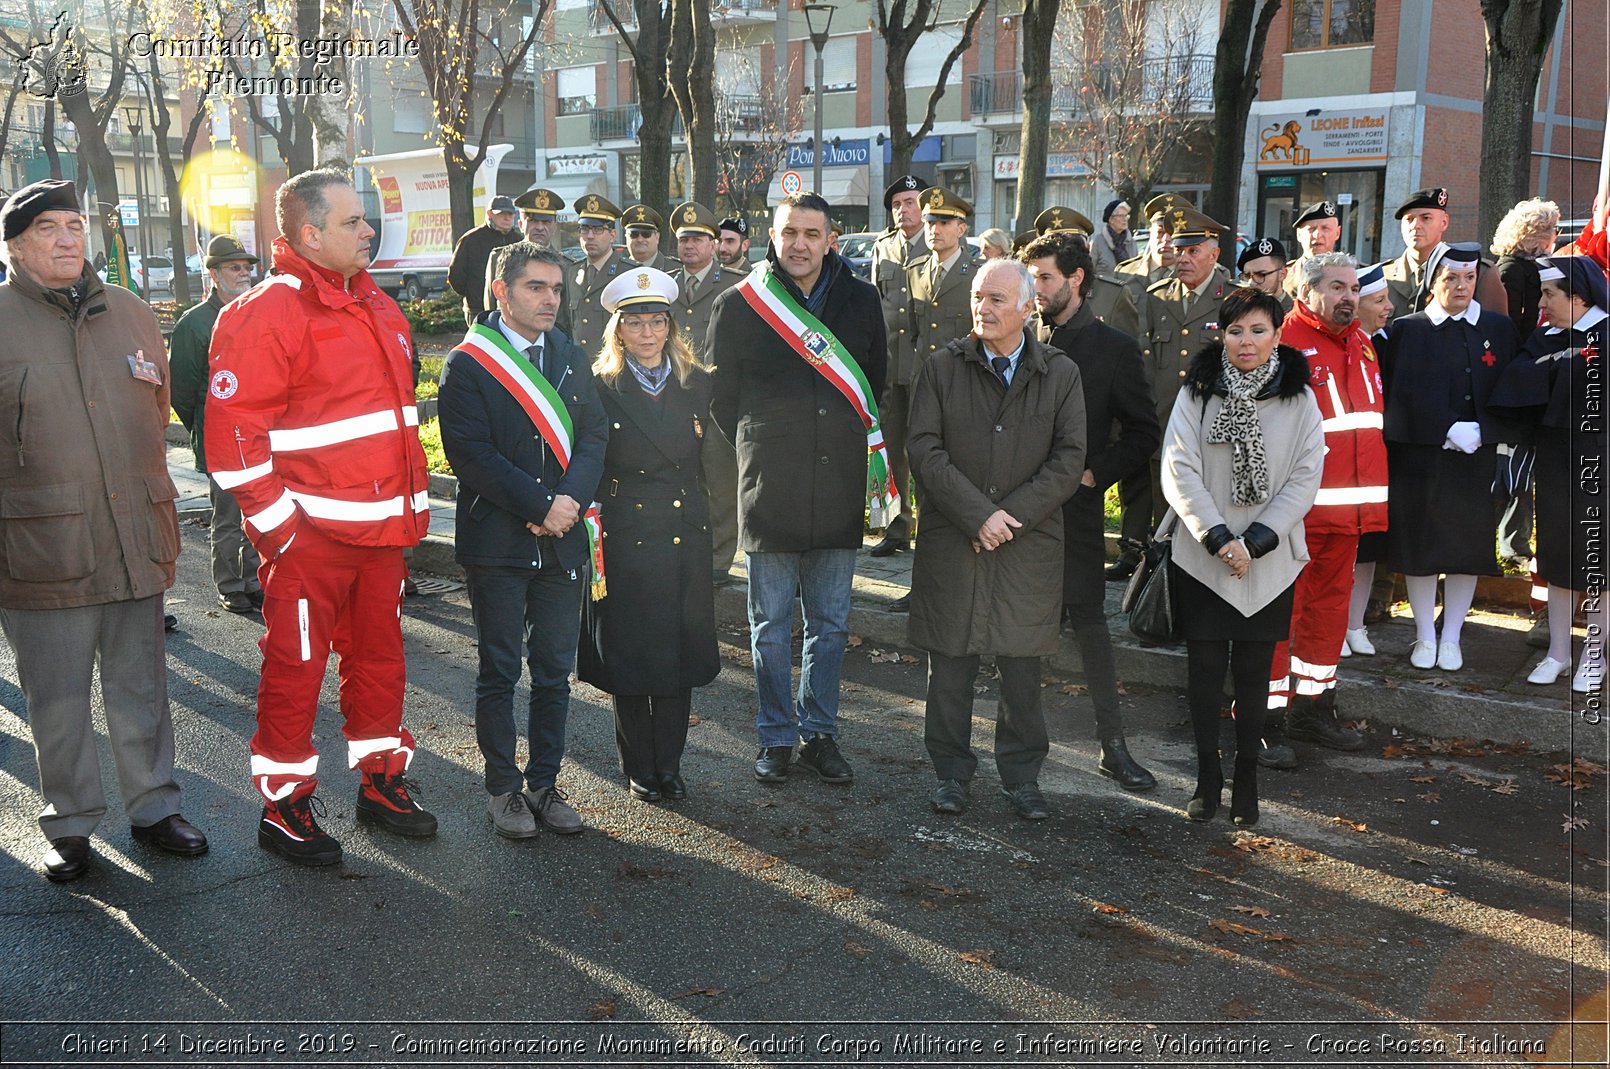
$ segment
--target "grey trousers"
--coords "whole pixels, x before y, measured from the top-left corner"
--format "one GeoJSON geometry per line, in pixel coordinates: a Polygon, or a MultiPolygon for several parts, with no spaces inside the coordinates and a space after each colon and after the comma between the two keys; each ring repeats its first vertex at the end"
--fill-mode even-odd
{"type": "Polygon", "coordinates": [[[729,573],[736,555],[738,542],[738,463],[735,448],[707,421],[701,445],[701,465],[709,498],[710,525],[712,541],[712,572],[718,574],[729,573]]]}
{"type": "Polygon", "coordinates": [[[212,508],[211,529],[211,560],[214,582],[220,594],[249,592],[261,589],[257,574],[261,558],[244,533],[242,512],[233,494],[219,487],[216,482],[209,479],[209,496],[212,508]]]}
{"type": "Polygon", "coordinates": [[[107,810],[91,711],[91,687],[98,662],[110,743],[126,813],[132,826],[148,826],[180,811],[180,789],[174,777],[174,737],[167,690],[163,597],[62,609],[0,609],[0,626],[15,652],[37,759],[41,791],[46,803],[38,822],[47,839],[91,835],[107,810]]]}

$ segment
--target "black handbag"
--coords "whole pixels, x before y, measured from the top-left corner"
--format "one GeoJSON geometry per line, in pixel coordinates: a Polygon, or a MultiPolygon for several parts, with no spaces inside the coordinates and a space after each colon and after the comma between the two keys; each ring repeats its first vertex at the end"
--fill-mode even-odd
{"type": "Polygon", "coordinates": [[[1130,630],[1143,645],[1153,646],[1177,645],[1182,639],[1177,585],[1171,558],[1172,533],[1178,521],[1171,509],[1143,552],[1142,559],[1124,592],[1120,607],[1127,614],[1130,630]]]}

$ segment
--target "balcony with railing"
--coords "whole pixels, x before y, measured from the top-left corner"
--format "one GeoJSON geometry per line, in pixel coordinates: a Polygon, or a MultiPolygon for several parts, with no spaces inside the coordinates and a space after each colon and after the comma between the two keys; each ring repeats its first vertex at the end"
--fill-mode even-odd
{"type": "MultiPolygon", "coordinates": [[[[1151,58],[1136,62],[1109,61],[1098,63],[1072,74],[1057,76],[1052,91],[1052,117],[1066,118],[1098,108],[1119,111],[1131,108],[1155,111],[1160,104],[1176,114],[1212,111],[1214,55],[1180,55],[1151,58]]],[[[971,113],[975,121],[986,123],[1014,120],[1022,116],[1023,78],[1021,71],[972,76],[970,83],[971,113]]]]}
{"type": "Polygon", "coordinates": [[[634,103],[610,107],[592,109],[591,137],[594,142],[625,140],[635,140],[642,118],[640,105],[634,103]]]}
{"type": "MultiPolygon", "coordinates": [[[[605,4],[596,1],[589,9],[589,23],[590,31],[593,36],[607,36],[615,33],[616,29],[605,10],[605,4]]],[[[635,32],[638,27],[636,10],[630,0],[611,0],[609,6],[625,30],[630,33],[635,32]]]]}
{"type": "Polygon", "coordinates": [[[748,23],[775,22],[777,13],[777,0],[712,0],[710,14],[712,21],[733,25],[748,23]]]}
{"type": "MultiPolygon", "coordinates": [[[[746,135],[763,135],[768,128],[765,100],[761,96],[717,93],[716,98],[717,138],[742,137],[746,135]]],[[[591,112],[591,140],[600,144],[611,141],[635,141],[642,119],[640,104],[632,103],[608,108],[593,108],[591,112]]],[[[679,113],[673,120],[672,139],[683,139],[684,133],[683,124],[679,113]]]]}

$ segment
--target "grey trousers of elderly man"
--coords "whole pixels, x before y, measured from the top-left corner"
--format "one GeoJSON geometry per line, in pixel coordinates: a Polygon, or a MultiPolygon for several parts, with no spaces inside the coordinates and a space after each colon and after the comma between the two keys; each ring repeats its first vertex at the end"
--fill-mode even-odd
{"type": "Polygon", "coordinates": [[[26,717],[33,736],[45,806],[37,821],[47,839],[92,835],[107,809],[92,712],[92,688],[97,662],[112,754],[129,823],[140,828],[153,825],[180,811],[180,789],[174,777],[174,734],[168,699],[162,595],[142,599],[71,608],[38,610],[0,609],[0,626],[15,652],[19,679],[27,704],[26,717]]]}
{"type": "Polygon", "coordinates": [[[233,494],[209,480],[209,496],[212,509],[211,528],[211,562],[215,585],[220,594],[250,593],[261,589],[257,574],[261,559],[244,532],[242,511],[233,494]]]}

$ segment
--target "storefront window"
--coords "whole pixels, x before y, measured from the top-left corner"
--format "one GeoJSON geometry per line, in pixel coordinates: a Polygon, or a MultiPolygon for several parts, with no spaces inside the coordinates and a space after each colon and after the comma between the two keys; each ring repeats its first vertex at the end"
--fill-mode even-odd
{"type": "Polygon", "coordinates": [[[1300,50],[1361,45],[1373,43],[1375,0],[1293,0],[1292,6],[1290,47],[1293,51],[1300,50]]]}
{"type": "Polygon", "coordinates": [[[1385,170],[1355,170],[1351,171],[1320,171],[1262,175],[1260,179],[1257,232],[1247,237],[1274,236],[1285,242],[1291,257],[1301,256],[1301,247],[1296,238],[1293,222],[1301,207],[1327,199],[1337,206],[1342,230],[1337,249],[1353,254],[1364,266],[1381,260],[1382,239],[1381,226],[1385,180],[1385,170]]]}

